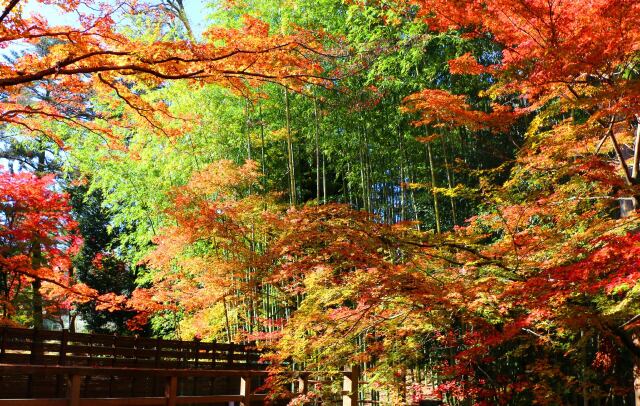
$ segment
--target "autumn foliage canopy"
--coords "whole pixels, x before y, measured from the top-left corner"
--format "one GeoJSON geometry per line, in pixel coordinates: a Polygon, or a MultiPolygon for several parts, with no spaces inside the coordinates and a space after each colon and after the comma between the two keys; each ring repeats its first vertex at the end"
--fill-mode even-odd
{"type": "Polygon", "coordinates": [[[105,2],[60,0],[35,2],[48,6],[50,11],[77,14],[77,24],[70,26],[50,25],[45,15],[35,13],[27,14],[20,1],[7,1],[0,17],[1,28],[0,49],[46,44],[47,51],[45,56],[36,50],[22,52],[15,60],[0,64],[0,84],[4,95],[0,107],[0,121],[17,125],[57,140],[52,123],[62,123],[102,134],[116,144],[119,136],[113,127],[126,129],[141,126],[169,135],[179,134],[161,123],[172,118],[165,102],[145,97],[145,93],[169,80],[188,79],[195,84],[215,83],[241,91],[258,82],[277,82],[296,88],[306,83],[319,83],[320,68],[315,58],[318,46],[313,37],[301,31],[296,35],[270,35],[268,24],[248,16],[244,18],[242,27],[237,29],[210,29],[202,34],[203,41],[179,40],[146,42],[120,33],[115,23],[124,14],[137,15],[148,13],[162,18],[161,12],[142,2],[132,1],[105,2]],[[114,100],[105,112],[87,110],[87,100],[90,96],[114,100]],[[124,110],[114,115],[114,108],[118,110],[120,105],[124,110]]]}

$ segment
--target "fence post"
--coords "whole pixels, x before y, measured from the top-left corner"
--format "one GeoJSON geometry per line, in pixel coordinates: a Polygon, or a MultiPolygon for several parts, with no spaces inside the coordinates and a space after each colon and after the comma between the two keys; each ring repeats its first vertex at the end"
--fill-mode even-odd
{"type": "Polygon", "coordinates": [[[256,344],[252,342],[253,343],[249,343],[245,344],[244,348],[245,354],[245,361],[247,365],[248,368],[251,363],[251,349],[254,348],[255,348],[256,344]]]}
{"type": "MultiPolygon", "coordinates": [[[[133,348],[133,355],[134,359],[133,361],[134,367],[138,367],[138,349],[140,345],[139,342],[139,335],[135,333],[134,337],[133,348]]],[[[131,377],[131,383],[130,396],[133,397],[135,396],[135,392],[137,381],[136,376],[131,377]]]]}
{"type": "Polygon", "coordinates": [[[357,406],[359,398],[359,390],[360,368],[358,365],[354,365],[350,367],[345,367],[343,377],[342,406],[357,406]]]}
{"type": "Polygon", "coordinates": [[[211,344],[211,354],[212,364],[212,368],[216,368],[217,347],[216,348],[217,343],[216,340],[213,340],[211,344]]]}
{"type": "Polygon", "coordinates": [[[184,346],[182,341],[178,341],[178,343],[175,347],[177,355],[175,357],[176,364],[175,368],[177,369],[184,368],[184,346]]]}
{"type": "Polygon", "coordinates": [[[2,326],[2,333],[0,351],[0,362],[3,362],[4,360],[5,355],[6,351],[7,331],[8,327],[4,326],[3,328],[2,326]]]}
{"type": "MultiPolygon", "coordinates": [[[[216,359],[218,355],[217,349],[217,345],[216,340],[213,340],[210,347],[211,351],[211,358],[212,362],[211,367],[212,369],[216,369],[217,363],[217,359],[216,359]]],[[[215,385],[216,380],[213,376],[207,380],[209,387],[209,393],[213,393],[215,385]]],[[[232,402],[228,404],[232,406],[235,404],[232,402]]]]}
{"type": "Polygon", "coordinates": [[[81,380],[81,376],[74,374],[69,377],[68,398],[68,402],[69,406],[80,406],[80,398],[81,380]]]}
{"type": "MultiPolygon", "coordinates": [[[[67,343],[67,329],[63,329],[61,334],[60,341],[58,360],[58,365],[66,365],[67,343]]],[[[60,396],[62,393],[62,389],[64,376],[59,373],[56,377],[56,396],[60,396]]]]}
{"type": "Polygon", "coordinates": [[[234,347],[235,347],[233,343],[229,343],[227,357],[227,363],[230,368],[233,365],[234,361],[233,357],[234,353],[234,347]]]}
{"type": "MultiPolygon", "coordinates": [[[[155,348],[155,355],[154,366],[156,369],[159,368],[160,364],[161,356],[161,348],[162,340],[159,338],[157,338],[155,348]]],[[[159,379],[157,376],[153,378],[154,382],[153,394],[157,394],[159,391],[159,379]]]]}
{"type": "MultiPolygon", "coordinates": [[[[199,365],[200,353],[200,339],[196,337],[194,340],[195,341],[194,346],[194,369],[198,369],[199,365]]],[[[192,393],[195,397],[197,395],[198,387],[198,377],[194,375],[193,380],[193,389],[192,393]]]]}
{"type": "Polygon", "coordinates": [[[251,406],[251,376],[242,376],[240,384],[240,395],[243,396],[239,406],[251,406]]]}
{"type": "Polygon", "coordinates": [[[166,406],[176,406],[177,402],[177,387],[178,385],[177,380],[177,376],[172,376],[167,378],[165,386],[165,392],[166,406]]]}
{"type": "MultiPolygon", "coordinates": [[[[116,360],[117,346],[117,336],[114,332],[113,336],[111,348],[112,350],[111,363],[111,367],[115,367],[116,360]]],[[[111,374],[109,381],[109,397],[113,397],[113,385],[115,377],[111,374]]]]}
{"type": "MultiPolygon", "coordinates": [[[[39,328],[34,328],[32,332],[31,342],[30,347],[30,364],[36,364],[40,362],[39,351],[40,351],[39,340],[40,342],[39,332],[39,328]]],[[[34,376],[33,374],[29,374],[27,386],[27,397],[32,399],[33,395],[33,386],[34,376]]]]}
{"type": "Polygon", "coordinates": [[[155,353],[154,366],[155,368],[159,368],[161,359],[161,350],[162,340],[159,338],[157,338],[155,348],[155,353]]]}
{"type": "Polygon", "coordinates": [[[30,356],[30,364],[37,364],[41,362],[40,358],[40,341],[41,341],[39,329],[35,327],[32,332],[32,336],[30,350],[31,351],[30,356]]]}
{"type": "Polygon", "coordinates": [[[59,365],[66,365],[67,346],[68,336],[67,338],[68,333],[68,329],[63,329],[61,334],[59,351],[58,364],[59,365]]]}

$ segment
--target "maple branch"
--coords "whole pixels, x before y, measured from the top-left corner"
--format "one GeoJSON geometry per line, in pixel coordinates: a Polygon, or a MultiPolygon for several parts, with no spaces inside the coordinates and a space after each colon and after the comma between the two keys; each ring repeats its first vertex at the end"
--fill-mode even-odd
{"type": "Polygon", "coordinates": [[[171,11],[182,23],[187,32],[187,34],[191,41],[195,41],[195,37],[184,7],[183,0],[164,0],[162,4],[166,4],[171,11]]]}
{"type": "Polygon", "coordinates": [[[50,136],[46,132],[40,129],[36,129],[21,121],[13,120],[3,120],[8,123],[12,123],[16,125],[21,126],[27,129],[28,131],[41,134],[42,136],[46,137],[50,136]]]}
{"type": "MultiPolygon", "coordinates": [[[[386,317],[379,315],[375,315],[379,320],[372,323],[362,330],[362,333],[373,330],[380,325],[386,322],[391,321],[400,317],[404,318],[398,322],[402,326],[411,313],[411,310],[406,310],[408,311],[398,313],[392,316],[386,317]]],[[[414,305],[413,308],[420,308],[414,305]]]]}
{"type": "MultiPolygon", "coordinates": [[[[612,116],[607,126],[601,119],[597,119],[599,124],[607,129],[606,135],[604,137],[597,145],[595,153],[598,153],[603,143],[607,138],[611,139],[618,161],[623,172],[624,177],[628,185],[633,185],[634,183],[625,159],[623,155],[618,142],[613,131],[613,127],[616,122],[615,120],[615,116],[612,116]]],[[[637,138],[636,141],[640,142],[637,138]]],[[[640,127],[638,129],[640,132],[640,127]]]]}
{"type": "Polygon", "coordinates": [[[169,62],[182,62],[186,63],[205,62],[215,62],[229,58],[233,56],[241,54],[254,55],[265,54],[288,47],[289,46],[298,43],[292,42],[288,42],[280,44],[274,46],[257,50],[246,50],[236,49],[230,52],[209,58],[186,58],[175,56],[165,58],[156,60],[144,58],[140,59],[141,62],[149,64],[161,64],[169,62]]]}
{"type": "Polygon", "coordinates": [[[113,71],[131,71],[141,73],[146,73],[162,79],[184,79],[193,78],[205,72],[205,69],[179,74],[166,74],[153,69],[133,64],[127,65],[118,65],[86,67],[69,69],[64,69],[56,70],[56,68],[50,68],[37,73],[37,74],[28,75],[28,80],[24,77],[0,79],[0,87],[7,87],[42,79],[47,76],[50,76],[54,74],[71,75],[84,73],[85,74],[113,71]]]}
{"type": "Polygon", "coordinates": [[[619,145],[614,135],[612,125],[609,130],[608,135],[611,140],[622,170],[626,181],[628,185],[633,185],[633,180],[630,175],[628,165],[627,167],[626,161],[623,155],[619,145]]]}
{"type": "MultiPolygon", "coordinates": [[[[119,51],[94,51],[75,57],[69,56],[50,67],[31,74],[21,74],[19,71],[17,77],[4,78],[0,78],[0,87],[8,87],[43,79],[48,76],[51,76],[55,74],[68,74],[62,68],[92,57],[97,56],[109,55],[110,56],[125,56],[130,54],[129,52],[119,51]]],[[[76,72],[79,73],[90,73],[94,71],[88,71],[86,72],[76,72]]],[[[95,70],[101,67],[94,67],[95,70]]]]}
{"type": "Polygon", "coordinates": [[[611,333],[620,340],[624,347],[628,349],[631,354],[636,360],[640,360],[640,349],[622,328],[611,326],[607,324],[602,325],[611,333]]]}
{"type": "MultiPolygon", "coordinates": [[[[401,242],[406,244],[423,248],[438,248],[444,246],[458,249],[472,254],[484,260],[486,262],[479,265],[494,265],[508,272],[512,272],[512,269],[501,263],[498,259],[489,257],[480,253],[479,251],[471,247],[459,243],[451,242],[443,242],[438,245],[436,244],[430,244],[405,240],[398,240],[401,242]]],[[[464,264],[441,256],[436,254],[432,254],[428,253],[427,255],[444,260],[452,264],[462,266],[466,264],[464,264]]],[[[385,241],[384,237],[380,237],[385,241]]]]}
{"type": "Polygon", "coordinates": [[[575,100],[579,100],[583,97],[578,94],[570,83],[566,83],[566,85],[569,90],[574,96],[577,99],[575,100]]]}
{"type": "Polygon", "coordinates": [[[636,129],[636,134],[634,142],[634,152],[631,177],[636,181],[640,175],[640,117],[636,114],[636,122],[637,120],[636,129]]]}
{"type": "Polygon", "coordinates": [[[166,131],[161,127],[152,121],[144,112],[149,112],[150,110],[145,108],[134,105],[129,99],[122,95],[116,85],[104,79],[102,75],[98,74],[100,81],[112,89],[120,99],[122,99],[129,107],[135,111],[151,125],[152,127],[161,132],[165,135],[167,135],[166,131]]]}
{"type": "Polygon", "coordinates": [[[21,0],[11,0],[4,10],[0,16],[0,22],[1,24],[4,20],[12,10],[19,2],[21,0]]]}
{"type": "Polygon", "coordinates": [[[533,29],[537,32],[540,38],[538,38],[526,29],[520,25],[516,24],[512,17],[502,10],[498,11],[508,20],[512,27],[521,32],[527,36],[532,40],[542,49],[546,49],[545,45],[539,41],[544,39],[544,37],[536,27],[532,24],[530,24],[533,29]]]}
{"type": "MultiPolygon", "coordinates": [[[[344,334],[345,336],[353,332],[358,325],[371,310],[374,306],[373,304],[372,304],[362,311],[359,316],[347,330],[344,334]]],[[[342,318],[342,320],[350,318],[350,315],[347,315],[342,318]]]]}
{"type": "Polygon", "coordinates": [[[98,302],[108,304],[114,304],[111,302],[100,298],[100,294],[94,294],[84,293],[74,289],[73,286],[66,285],[63,283],[51,278],[39,275],[35,275],[29,272],[19,270],[15,270],[15,273],[24,275],[30,278],[38,279],[45,282],[50,283],[63,289],[76,295],[98,302]]]}
{"type": "MultiPolygon", "coordinates": [[[[290,86],[285,83],[279,82],[275,79],[258,78],[254,80],[264,83],[270,83],[282,86],[284,88],[293,93],[308,97],[310,97],[308,93],[305,93],[304,89],[299,90],[290,86]]],[[[324,84],[320,83],[316,83],[304,80],[304,78],[299,78],[297,79],[305,83],[323,88],[327,90],[333,90],[333,87],[329,86],[325,86],[324,84]]],[[[239,77],[237,76],[232,76],[232,75],[228,77],[239,77]]],[[[326,80],[332,80],[327,78],[326,80]]]]}
{"type": "MultiPolygon", "coordinates": [[[[104,38],[120,43],[124,43],[124,41],[120,40],[115,36],[112,35],[108,36],[104,34],[96,32],[89,32],[98,25],[98,20],[97,18],[93,25],[89,26],[82,30],[73,30],[45,32],[41,32],[34,34],[29,33],[37,29],[41,31],[42,27],[35,25],[30,26],[18,34],[11,36],[0,37],[0,42],[41,38],[66,37],[70,43],[75,43],[77,42],[71,39],[71,34],[85,34],[89,36],[104,38]]],[[[120,7],[119,5],[113,12],[108,14],[109,15],[115,13],[120,7]]],[[[59,28],[58,26],[53,28],[59,28]]]]}
{"type": "Polygon", "coordinates": [[[504,270],[511,272],[512,270],[495,258],[491,258],[487,256],[482,254],[477,250],[462,244],[451,242],[443,242],[442,245],[458,249],[464,251],[468,252],[486,261],[486,264],[494,265],[504,270]]]}
{"type": "Polygon", "coordinates": [[[475,367],[487,377],[492,384],[494,384],[497,382],[479,365],[481,364],[475,363],[475,367]]]}
{"type": "Polygon", "coordinates": [[[628,325],[632,323],[640,318],[640,314],[638,314],[633,317],[619,326],[619,328],[623,328],[628,325]]]}
{"type": "MultiPolygon", "coordinates": [[[[17,76],[6,78],[0,78],[0,87],[9,87],[40,80],[52,75],[71,75],[83,73],[95,73],[109,71],[124,71],[129,70],[142,73],[147,73],[162,79],[178,79],[193,78],[207,71],[203,69],[177,74],[171,74],[137,64],[92,66],[63,69],[78,62],[97,56],[131,56],[132,52],[124,51],[102,50],[90,52],[76,57],[69,56],[50,67],[31,74],[22,74],[18,72],[17,76]]],[[[203,62],[217,62],[241,54],[254,55],[265,54],[292,46],[301,44],[292,41],[266,48],[257,50],[244,50],[238,49],[210,58],[186,58],[174,56],[156,60],[145,58],[138,59],[141,63],[149,65],[158,65],[170,62],[194,63],[203,62]]],[[[269,75],[247,72],[243,70],[221,70],[216,73],[222,74],[244,76],[242,75],[256,76],[273,79],[281,77],[277,75],[269,75]]],[[[305,77],[311,75],[286,75],[282,78],[305,77]]],[[[328,78],[321,78],[327,80],[328,78]]]]}
{"type": "Polygon", "coordinates": [[[324,52],[322,52],[305,44],[304,43],[295,41],[294,44],[315,54],[326,57],[331,58],[346,58],[350,56],[350,54],[345,54],[339,55],[335,54],[331,54],[324,52]]]}
{"type": "Polygon", "coordinates": [[[607,139],[608,138],[608,134],[606,134],[598,143],[596,146],[594,153],[594,154],[598,154],[600,150],[604,144],[604,143],[607,139]]]}
{"type": "Polygon", "coordinates": [[[23,121],[19,120],[14,120],[9,118],[5,118],[5,116],[14,117],[21,113],[29,115],[40,115],[54,119],[63,122],[67,121],[84,129],[93,134],[98,136],[109,146],[113,145],[101,132],[88,126],[72,117],[67,116],[60,114],[50,113],[30,108],[20,110],[16,109],[6,112],[1,115],[2,121],[15,124],[23,127],[30,131],[39,133],[44,136],[51,138],[51,134],[47,133],[41,129],[34,128],[23,121]]]}
{"type": "Polygon", "coordinates": [[[533,335],[546,342],[548,342],[546,341],[552,342],[552,340],[528,328],[521,328],[522,331],[529,333],[533,335]]]}
{"type": "Polygon", "coordinates": [[[246,76],[254,78],[267,79],[291,79],[312,78],[326,80],[331,80],[331,78],[327,78],[319,75],[309,74],[293,74],[279,75],[267,74],[255,72],[247,72],[240,70],[226,70],[219,72],[228,77],[242,77],[246,76]]]}

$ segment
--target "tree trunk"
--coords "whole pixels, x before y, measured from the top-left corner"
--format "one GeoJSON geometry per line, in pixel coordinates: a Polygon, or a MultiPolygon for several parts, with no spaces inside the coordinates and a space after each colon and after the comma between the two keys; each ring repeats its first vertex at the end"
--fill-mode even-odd
{"type": "Polygon", "coordinates": [[[249,103],[249,99],[245,97],[245,125],[244,127],[247,145],[247,160],[252,160],[252,156],[251,135],[251,123],[249,103]]]}
{"type": "Polygon", "coordinates": [[[589,406],[589,395],[587,378],[586,374],[588,366],[588,361],[587,356],[589,340],[584,338],[584,333],[582,330],[580,333],[583,342],[582,355],[582,398],[583,406],[589,406]]]}
{"type": "Polygon", "coordinates": [[[77,314],[74,313],[73,316],[70,312],[69,315],[69,322],[68,329],[70,333],[75,333],[76,331],[76,324],[77,314]]]}
{"type": "Polygon", "coordinates": [[[360,163],[361,193],[363,201],[363,207],[365,211],[369,211],[369,210],[366,203],[367,202],[366,193],[367,190],[366,185],[364,162],[364,158],[362,149],[362,145],[360,145],[359,152],[360,163]]]}
{"type": "Polygon", "coordinates": [[[346,190],[347,192],[349,205],[357,208],[357,201],[354,206],[354,200],[352,196],[350,183],[347,177],[351,174],[350,164],[351,163],[347,162],[347,171],[345,175],[344,174],[344,179],[346,186],[346,190]]]}
{"type": "Polygon", "coordinates": [[[40,330],[43,326],[43,300],[40,291],[42,284],[41,280],[36,278],[32,283],[32,287],[33,291],[32,296],[32,309],[33,327],[40,330]]]}
{"type": "Polygon", "coordinates": [[[405,221],[406,219],[406,176],[405,171],[404,164],[407,160],[404,148],[404,136],[401,131],[398,124],[397,128],[399,143],[399,147],[400,151],[401,159],[399,167],[400,185],[400,221],[405,221]]]}
{"type": "MultiPolygon", "coordinates": [[[[411,203],[411,207],[413,211],[413,217],[416,223],[416,227],[419,232],[421,229],[419,218],[419,212],[416,201],[414,188],[410,186],[409,191],[409,195],[411,203]]],[[[412,166],[410,162],[407,168],[407,172],[409,184],[413,184],[415,181],[415,173],[413,165],[412,166]]]]}
{"type": "Polygon", "coordinates": [[[295,170],[295,166],[293,152],[293,144],[291,130],[290,103],[288,89],[285,88],[285,110],[286,116],[287,154],[288,158],[289,174],[290,206],[294,206],[297,204],[296,199],[296,189],[295,170]]]}
{"type": "MultiPolygon", "coordinates": [[[[32,283],[32,311],[33,327],[38,329],[43,327],[43,299],[40,290],[42,286],[42,281],[36,277],[32,283]]],[[[32,253],[32,266],[35,271],[42,266],[42,254],[40,244],[36,242],[33,244],[32,253]]]]}
{"type": "MultiPolygon", "coordinates": [[[[450,190],[453,190],[453,183],[451,171],[449,164],[448,155],[445,142],[444,137],[440,139],[442,147],[446,174],[448,186],[450,190]]],[[[454,197],[450,195],[450,200],[452,215],[453,224],[455,225],[457,224],[456,211],[454,197]]]]}
{"type": "Polygon", "coordinates": [[[619,162],[620,168],[622,170],[625,180],[628,185],[633,185],[634,183],[628,166],[619,144],[614,133],[613,128],[613,118],[612,123],[608,130],[608,136],[612,142],[613,147],[619,162]]]}
{"type": "MultiPolygon", "coordinates": [[[[637,123],[636,126],[636,132],[634,144],[634,153],[632,165],[632,182],[636,185],[640,184],[640,116],[636,116],[637,123]]],[[[638,195],[632,197],[633,210],[640,210],[640,196],[638,195]]]]}
{"type": "Polygon", "coordinates": [[[440,220],[438,201],[437,194],[436,189],[435,191],[436,185],[436,180],[434,167],[431,149],[429,141],[426,144],[427,155],[429,166],[430,173],[431,177],[431,188],[433,197],[434,213],[435,219],[436,231],[439,235],[441,233],[440,220]]]}
{"type": "Polygon", "coordinates": [[[632,167],[632,179],[637,183],[640,172],[640,118],[636,117],[638,121],[636,128],[636,132],[634,144],[634,153],[632,167]]]}
{"type": "Polygon", "coordinates": [[[365,122],[364,131],[364,154],[365,162],[366,188],[367,186],[366,194],[368,211],[373,213],[374,209],[372,206],[372,177],[371,164],[370,153],[368,145],[367,127],[365,122]]]}
{"type": "Polygon", "coordinates": [[[266,173],[265,150],[264,127],[264,125],[262,115],[262,108],[260,104],[259,107],[259,117],[261,137],[261,161],[263,181],[263,184],[266,185],[266,173]]]}
{"type": "MultiPolygon", "coordinates": [[[[40,290],[42,286],[42,281],[36,277],[32,283],[32,308],[33,328],[43,328],[43,299],[40,290]]],[[[36,270],[43,266],[44,258],[43,258],[41,245],[37,240],[32,242],[31,254],[32,268],[36,270]]],[[[35,172],[37,176],[42,176],[45,174],[46,166],[46,160],[45,151],[38,152],[38,161],[35,172]]]]}
{"type": "Polygon", "coordinates": [[[2,293],[2,303],[0,306],[0,310],[1,308],[2,312],[0,315],[3,319],[7,319],[8,314],[7,303],[9,296],[8,288],[7,283],[7,277],[6,273],[2,273],[4,274],[0,274],[0,281],[1,283],[0,290],[2,293]]]}
{"type": "Polygon", "coordinates": [[[326,179],[325,160],[325,156],[323,152],[322,157],[322,178],[323,198],[323,204],[327,204],[327,190],[326,179]]]}
{"type": "MultiPolygon", "coordinates": [[[[634,394],[635,406],[640,406],[640,357],[634,357],[633,377],[634,379],[633,383],[634,385],[634,394]]],[[[636,331],[632,335],[632,341],[636,348],[640,348],[640,332],[636,331]]]]}
{"type": "Polygon", "coordinates": [[[319,121],[318,112],[317,99],[315,96],[313,100],[314,104],[314,114],[315,150],[316,172],[316,199],[319,204],[321,200],[321,184],[320,160],[319,137],[319,121]]]}
{"type": "Polygon", "coordinates": [[[223,295],[222,300],[224,311],[227,340],[230,344],[232,341],[231,327],[229,318],[228,309],[226,298],[227,297],[223,295]]]}
{"type": "Polygon", "coordinates": [[[165,0],[165,4],[169,7],[172,12],[180,21],[183,25],[187,33],[187,35],[190,40],[195,42],[195,37],[184,7],[183,0],[165,0]]]}
{"type": "Polygon", "coordinates": [[[640,363],[636,363],[634,367],[634,394],[635,406],[640,406],[640,363]]]}
{"type": "Polygon", "coordinates": [[[371,174],[371,155],[369,152],[369,138],[367,135],[367,126],[365,121],[364,132],[364,153],[365,173],[367,188],[367,211],[373,213],[373,200],[371,194],[372,177],[371,174]]]}

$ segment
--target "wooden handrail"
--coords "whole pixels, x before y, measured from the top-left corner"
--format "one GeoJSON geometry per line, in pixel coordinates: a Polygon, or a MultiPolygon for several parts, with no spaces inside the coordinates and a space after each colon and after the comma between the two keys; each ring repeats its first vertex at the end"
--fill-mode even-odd
{"type": "MultiPolygon", "coordinates": [[[[137,368],[115,367],[99,366],[101,367],[49,365],[12,364],[0,364],[0,376],[19,375],[53,375],[67,377],[67,398],[31,399],[0,399],[0,406],[120,406],[124,405],[173,406],[181,404],[189,404],[225,402],[237,402],[241,406],[251,406],[253,401],[262,401],[268,395],[253,393],[251,378],[270,374],[265,370],[250,370],[230,369],[224,370],[137,368]],[[142,397],[132,397],[82,398],[80,389],[83,377],[94,377],[92,376],[145,377],[164,378],[164,396],[142,397]],[[194,396],[178,395],[178,379],[193,377],[207,378],[226,377],[240,377],[240,394],[194,396]]],[[[360,382],[360,369],[356,366],[340,372],[343,376],[342,406],[357,406],[359,401],[358,386],[360,382]]],[[[315,371],[295,371],[284,373],[298,380],[297,393],[306,394],[309,389],[309,378],[315,371]]]]}
{"type": "Polygon", "coordinates": [[[2,326],[0,330],[0,363],[22,364],[77,365],[91,366],[98,365],[118,367],[195,368],[213,369],[223,365],[230,369],[252,368],[256,369],[266,365],[260,361],[263,352],[253,344],[239,344],[193,341],[165,340],[123,336],[80,333],[73,333],[66,331],[50,331],[2,326]]]}
{"type": "Polygon", "coordinates": [[[53,375],[57,374],[66,375],[95,376],[138,376],[169,377],[173,376],[180,377],[232,377],[255,376],[264,376],[268,375],[268,371],[264,370],[234,370],[230,369],[224,370],[182,369],[131,368],[105,367],[93,368],[95,367],[75,366],[41,365],[17,364],[0,364],[0,375],[19,375],[32,374],[53,375]]]}

